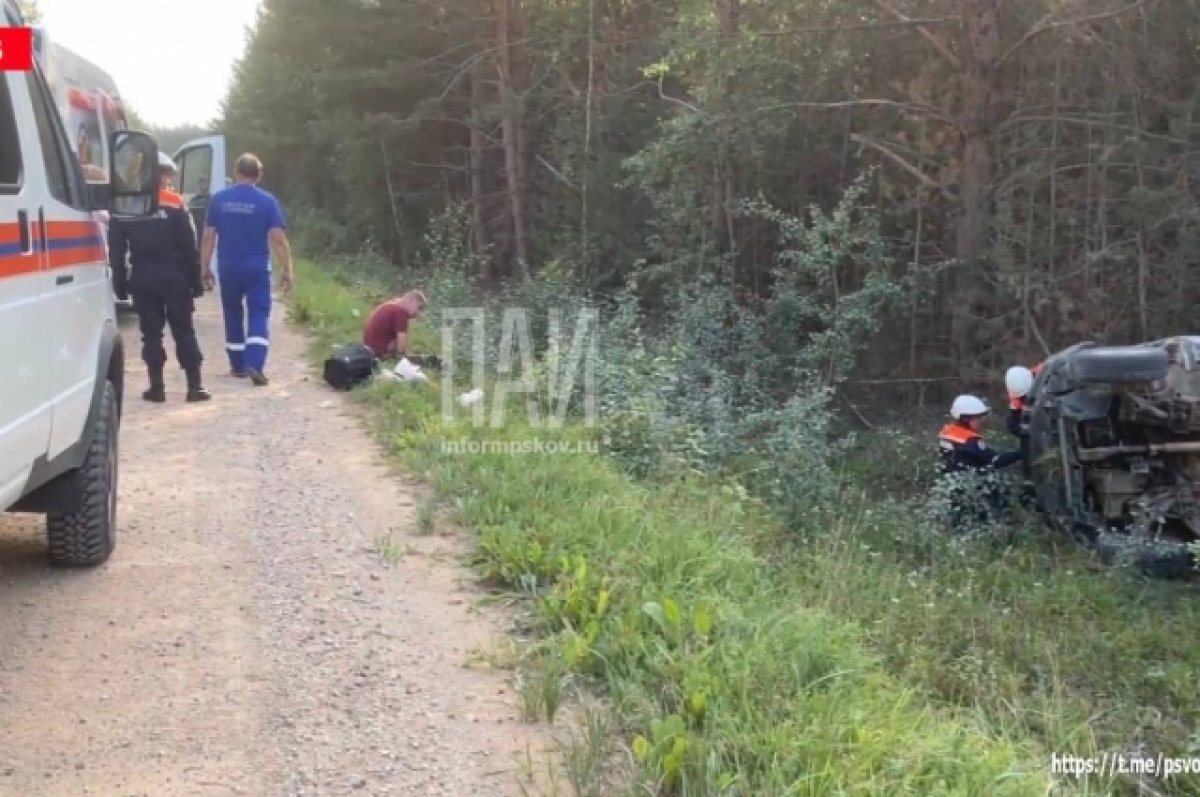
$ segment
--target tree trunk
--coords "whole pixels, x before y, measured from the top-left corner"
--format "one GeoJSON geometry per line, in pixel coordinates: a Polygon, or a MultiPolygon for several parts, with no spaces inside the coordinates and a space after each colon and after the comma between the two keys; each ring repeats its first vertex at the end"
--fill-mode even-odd
{"type": "Polygon", "coordinates": [[[591,173],[590,164],[591,159],[593,98],[596,76],[595,39],[595,0],[588,0],[587,85],[585,93],[585,118],[582,162],[580,172],[581,207],[580,214],[580,255],[585,277],[590,277],[590,255],[589,194],[591,173]]]}
{"type": "Polygon", "coordinates": [[[490,280],[494,277],[494,266],[489,250],[485,208],[484,165],[485,140],[482,132],[484,99],[483,82],[477,64],[469,74],[470,88],[470,179],[473,237],[477,257],[485,258],[485,277],[490,280]]]}
{"type": "Polygon", "coordinates": [[[732,159],[734,135],[734,105],[736,88],[733,74],[735,53],[740,25],[740,0],[718,0],[720,67],[720,92],[721,112],[719,124],[717,161],[714,166],[713,213],[712,219],[714,239],[722,243],[730,250],[735,249],[737,244],[733,216],[733,205],[736,195],[736,180],[732,159]]]}
{"type": "MultiPolygon", "coordinates": [[[[1140,214],[1136,222],[1135,237],[1138,258],[1137,295],[1139,330],[1139,338],[1144,341],[1150,336],[1149,311],[1148,301],[1149,265],[1145,236],[1145,226],[1140,214]]],[[[1138,187],[1141,191],[1145,191],[1145,181],[1142,151],[1139,146],[1135,151],[1136,178],[1138,187]]],[[[1135,97],[1134,116],[1137,128],[1142,129],[1141,97],[1139,92],[1135,97]]]]}
{"type": "Polygon", "coordinates": [[[385,180],[396,238],[396,243],[394,250],[396,262],[404,262],[404,247],[405,243],[401,218],[392,177],[392,168],[386,143],[382,135],[379,140],[384,169],[385,180]]]}
{"type": "Polygon", "coordinates": [[[510,4],[515,0],[497,0],[497,44],[502,110],[502,130],[505,154],[505,167],[513,233],[517,256],[516,273],[523,279],[528,280],[529,254],[525,213],[519,139],[521,123],[520,98],[513,86],[510,46],[510,4]]]}
{"type": "MultiPolygon", "coordinates": [[[[522,212],[522,233],[520,241],[526,250],[522,263],[518,264],[519,275],[527,281],[531,276],[529,207],[530,182],[528,177],[530,121],[526,109],[526,94],[530,91],[532,67],[531,59],[524,57],[519,45],[510,45],[510,85],[515,105],[516,168],[522,212]]],[[[509,0],[512,4],[510,8],[510,43],[514,37],[519,42],[527,41],[529,35],[520,0],[509,0]]]]}
{"type": "Polygon", "coordinates": [[[995,65],[1000,46],[998,11],[1000,0],[961,0],[960,6],[965,42],[966,69],[962,95],[963,148],[959,179],[961,213],[956,232],[956,253],[963,266],[953,288],[959,297],[953,304],[952,328],[954,352],[959,355],[973,346],[974,330],[972,304],[977,295],[978,273],[986,243],[986,230],[991,206],[993,104],[995,100],[995,65]]]}

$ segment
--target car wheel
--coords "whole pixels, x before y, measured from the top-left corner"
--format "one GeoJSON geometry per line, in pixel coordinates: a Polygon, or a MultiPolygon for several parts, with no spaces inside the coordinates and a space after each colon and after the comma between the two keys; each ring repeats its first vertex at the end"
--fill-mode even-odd
{"type": "Polygon", "coordinates": [[[116,391],[112,383],[106,380],[96,424],[85,459],[74,481],[75,498],[74,511],[67,513],[51,511],[47,516],[49,558],[53,564],[74,567],[96,566],[107,560],[115,547],[115,529],[118,482],[118,444],[120,419],[116,391]]]}
{"type": "Polygon", "coordinates": [[[1125,382],[1131,383],[1154,382],[1166,377],[1168,369],[1168,356],[1166,351],[1160,348],[1132,346],[1084,348],[1070,357],[1069,371],[1073,379],[1079,383],[1094,384],[1125,382]]]}
{"type": "Polygon", "coordinates": [[[1145,540],[1134,538],[1124,533],[1100,532],[1094,539],[1092,546],[1106,564],[1129,568],[1151,578],[1167,580],[1186,579],[1195,576],[1196,558],[1186,543],[1174,540],[1145,540]]]}
{"type": "Polygon", "coordinates": [[[1179,580],[1188,579],[1196,575],[1196,556],[1185,546],[1181,543],[1172,550],[1147,553],[1140,557],[1137,563],[1139,570],[1146,575],[1153,578],[1168,580],[1179,580]]]}

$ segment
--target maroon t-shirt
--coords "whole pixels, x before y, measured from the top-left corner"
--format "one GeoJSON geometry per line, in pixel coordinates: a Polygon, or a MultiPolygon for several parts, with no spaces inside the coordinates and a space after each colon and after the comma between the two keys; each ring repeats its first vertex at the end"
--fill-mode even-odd
{"type": "Polygon", "coordinates": [[[363,341],[376,355],[381,357],[393,352],[396,335],[407,331],[410,318],[409,312],[398,303],[388,302],[379,306],[371,313],[364,327],[363,341]]]}

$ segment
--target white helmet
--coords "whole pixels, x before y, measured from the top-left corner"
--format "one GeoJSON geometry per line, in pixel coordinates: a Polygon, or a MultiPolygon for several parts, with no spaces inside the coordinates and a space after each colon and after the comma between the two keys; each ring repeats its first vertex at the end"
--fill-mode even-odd
{"type": "Polygon", "coordinates": [[[950,415],[957,420],[966,417],[985,415],[989,413],[989,408],[983,400],[973,395],[960,395],[953,401],[950,415]]]}
{"type": "Polygon", "coordinates": [[[1013,366],[1006,372],[1005,379],[1006,387],[1010,396],[1017,397],[1025,397],[1031,390],[1034,378],[1032,373],[1029,369],[1022,366],[1013,366]]]}
{"type": "Polygon", "coordinates": [[[177,172],[177,167],[173,160],[163,152],[159,150],[158,157],[158,165],[160,169],[172,172],[177,172]]]}

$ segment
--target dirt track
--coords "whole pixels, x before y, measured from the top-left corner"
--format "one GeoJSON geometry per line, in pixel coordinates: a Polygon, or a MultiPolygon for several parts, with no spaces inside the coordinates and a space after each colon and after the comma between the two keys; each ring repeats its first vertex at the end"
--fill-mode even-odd
{"type": "Polygon", "coordinates": [[[343,401],[310,376],[303,358],[303,339],[283,324],[284,307],[276,305],[266,389],[227,376],[218,305],[210,294],[197,311],[212,401],[199,406],[182,403],[182,374],[169,365],[169,404],[148,406],[139,397],[144,384],[138,335],[127,317],[128,399],[122,437],[118,544],[111,561],[92,572],[57,572],[44,566],[42,525],[31,516],[0,516],[0,795],[20,797],[251,795],[517,795],[518,758],[544,759],[545,743],[515,717],[515,698],[498,674],[464,666],[475,647],[490,648],[500,628],[496,619],[473,612],[465,574],[452,560],[463,544],[448,536],[415,534],[416,490],[389,474],[343,401]],[[379,554],[379,541],[391,532],[401,559],[393,566],[379,554]]]}

